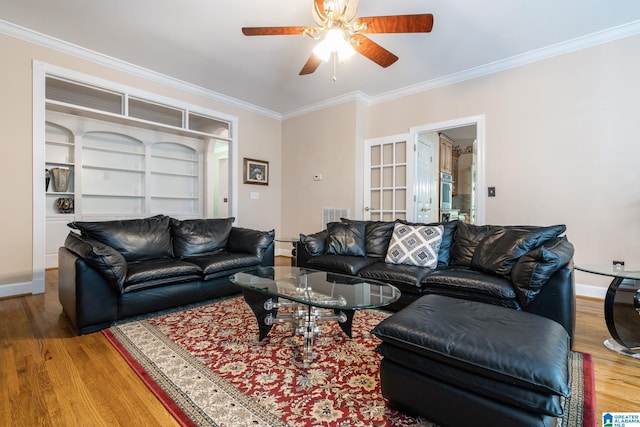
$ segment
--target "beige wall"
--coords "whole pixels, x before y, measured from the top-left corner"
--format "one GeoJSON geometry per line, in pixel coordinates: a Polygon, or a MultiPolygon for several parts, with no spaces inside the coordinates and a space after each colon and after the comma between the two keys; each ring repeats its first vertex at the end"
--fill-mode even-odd
{"type": "Polygon", "coordinates": [[[0,169],[0,182],[4,183],[2,208],[0,212],[0,223],[4,224],[0,249],[0,286],[30,282],[32,278],[32,221],[32,175],[32,61],[36,60],[118,83],[238,117],[239,121],[238,146],[238,225],[248,227],[263,229],[279,228],[280,212],[281,125],[279,120],[219,102],[207,96],[184,91],[140,76],[136,76],[5,35],[0,35],[0,53],[3,59],[0,69],[0,114],[2,126],[0,145],[3,155],[3,165],[0,169]],[[249,157],[269,161],[271,185],[259,187],[260,198],[254,201],[249,199],[250,186],[242,184],[242,157],[249,157]]]}
{"type": "MultiPolygon", "coordinates": [[[[640,144],[637,139],[640,134],[640,83],[640,37],[636,36],[575,52],[506,71],[367,107],[365,139],[407,132],[412,127],[483,114],[486,120],[486,186],[496,186],[496,198],[486,198],[486,224],[567,224],[567,235],[576,247],[576,264],[610,263],[615,257],[640,266],[640,144]]],[[[292,177],[283,182],[283,233],[317,231],[317,207],[345,202],[342,192],[350,192],[355,176],[343,155],[363,142],[346,130],[339,138],[322,135],[322,127],[331,125],[345,111],[334,109],[287,120],[283,126],[283,170],[292,177]],[[332,169],[336,175],[330,178],[338,184],[329,192],[310,181],[311,171],[299,164],[305,157],[313,160],[313,170],[332,169]],[[294,180],[290,169],[295,170],[299,178],[294,180]]],[[[606,285],[607,279],[578,272],[576,279],[581,284],[606,285]]],[[[486,195],[486,189],[480,189],[481,198],[486,195]]]]}
{"type": "Polygon", "coordinates": [[[355,208],[356,174],[356,122],[357,106],[355,102],[349,102],[311,114],[284,121],[282,128],[283,141],[282,146],[283,181],[282,204],[283,208],[282,233],[287,236],[296,236],[300,233],[313,233],[321,228],[321,211],[323,207],[340,208],[350,208],[353,214],[355,208]],[[319,174],[323,176],[322,181],[314,181],[313,176],[319,174]]]}

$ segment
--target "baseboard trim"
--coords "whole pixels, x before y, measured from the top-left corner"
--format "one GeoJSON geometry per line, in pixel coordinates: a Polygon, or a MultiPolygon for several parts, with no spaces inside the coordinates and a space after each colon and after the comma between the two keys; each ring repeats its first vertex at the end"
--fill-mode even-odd
{"type": "Polygon", "coordinates": [[[12,284],[0,285],[0,298],[12,297],[16,296],[32,294],[33,292],[33,282],[24,282],[22,283],[16,283],[12,284]]]}
{"type": "Polygon", "coordinates": [[[608,289],[601,286],[590,285],[584,284],[576,284],[576,295],[586,297],[600,299],[604,300],[607,290],[608,289]]]}

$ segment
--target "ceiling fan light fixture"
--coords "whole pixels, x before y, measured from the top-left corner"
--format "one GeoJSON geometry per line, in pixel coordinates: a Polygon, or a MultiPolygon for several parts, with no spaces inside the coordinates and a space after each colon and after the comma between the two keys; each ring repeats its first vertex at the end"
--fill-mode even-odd
{"type": "Polygon", "coordinates": [[[355,50],[351,43],[346,40],[344,32],[339,29],[333,29],[328,31],[324,39],[313,49],[313,53],[327,63],[331,57],[332,53],[336,53],[340,61],[343,61],[355,54],[355,50]]]}

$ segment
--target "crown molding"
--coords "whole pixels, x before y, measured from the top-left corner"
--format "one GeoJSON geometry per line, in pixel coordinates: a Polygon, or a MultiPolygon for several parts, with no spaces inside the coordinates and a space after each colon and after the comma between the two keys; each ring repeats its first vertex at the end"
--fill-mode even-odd
{"type": "Polygon", "coordinates": [[[0,33],[5,34],[29,42],[105,66],[134,75],[190,93],[233,106],[238,108],[256,113],[278,120],[282,120],[282,114],[228,96],[151,70],[112,57],[26,28],[0,19],[0,33]]]}
{"type": "Polygon", "coordinates": [[[504,59],[435,79],[423,82],[369,98],[372,105],[392,100],[430,90],[485,76],[573,52],[636,35],[640,33],[640,19],[629,23],[587,35],[504,59]]]}
{"type": "Polygon", "coordinates": [[[361,91],[354,91],[343,95],[318,102],[283,114],[282,119],[284,120],[289,119],[325,109],[353,101],[360,102],[366,105],[370,105],[371,102],[369,97],[361,91]]]}

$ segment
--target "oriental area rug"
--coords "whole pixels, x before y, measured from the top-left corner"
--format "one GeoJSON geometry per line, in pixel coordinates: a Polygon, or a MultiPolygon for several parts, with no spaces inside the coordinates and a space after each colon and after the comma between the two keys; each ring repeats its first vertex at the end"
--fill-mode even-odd
{"type": "MultiPolygon", "coordinates": [[[[301,337],[292,334],[291,325],[277,322],[263,342],[258,342],[258,326],[253,313],[241,297],[234,297],[133,319],[115,325],[102,332],[181,425],[185,426],[256,427],[289,426],[293,427],[314,426],[436,426],[428,420],[413,418],[388,408],[381,394],[378,374],[380,357],[374,350],[380,341],[369,332],[390,313],[376,310],[364,310],[356,313],[353,323],[353,338],[346,337],[334,320],[320,323],[321,333],[314,346],[316,358],[307,369],[302,366],[301,337]]],[[[565,415],[559,427],[595,427],[595,407],[593,369],[590,354],[572,353],[572,397],[564,400],[565,415]]]]}

